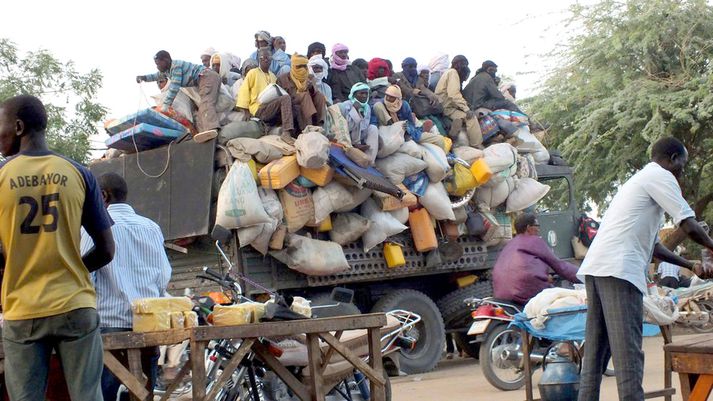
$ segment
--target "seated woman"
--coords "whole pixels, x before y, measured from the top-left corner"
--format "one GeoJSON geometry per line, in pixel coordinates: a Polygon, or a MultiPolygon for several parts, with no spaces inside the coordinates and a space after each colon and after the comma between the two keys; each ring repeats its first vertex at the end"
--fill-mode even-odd
{"type": "Polygon", "coordinates": [[[371,124],[379,126],[387,126],[399,121],[405,121],[406,134],[412,139],[416,141],[420,140],[422,132],[422,128],[415,126],[416,120],[412,112],[408,102],[403,100],[401,89],[396,85],[390,85],[385,92],[385,98],[379,101],[372,106],[371,124]]]}
{"type": "Polygon", "coordinates": [[[369,88],[367,84],[360,82],[352,86],[349,96],[349,100],[339,103],[338,104],[340,112],[347,120],[352,146],[364,152],[373,166],[378,150],[379,139],[377,126],[371,123],[371,107],[368,102],[369,98],[369,88]]]}
{"type": "Polygon", "coordinates": [[[331,87],[326,82],[328,74],[328,66],[321,54],[316,54],[309,59],[308,63],[309,73],[314,76],[315,86],[324,96],[328,105],[333,105],[332,91],[331,87]]]}
{"type": "Polygon", "coordinates": [[[297,122],[295,135],[301,132],[309,125],[314,125],[319,126],[323,125],[326,108],[326,101],[324,95],[315,87],[314,80],[310,78],[308,67],[308,61],[306,57],[295,54],[291,58],[291,69],[289,74],[284,74],[277,78],[277,85],[286,90],[291,98],[293,113],[297,122]]]}

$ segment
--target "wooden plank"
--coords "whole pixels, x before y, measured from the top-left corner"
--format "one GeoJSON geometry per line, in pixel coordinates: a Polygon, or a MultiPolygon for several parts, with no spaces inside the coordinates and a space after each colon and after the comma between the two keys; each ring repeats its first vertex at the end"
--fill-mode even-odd
{"type": "Polygon", "coordinates": [[[709,335],[696,335],[698,336],[688,336],[671,343],[664,346],[664,349],[671,352],[679,352],[696,353],[713,354],[713,338],[709,335]]]}
{"type": "Polygon", "coordinates": [[[669,398],[676,393],[676,389],[674,388],[664,388],[664,389],[652,391],[645,392],[644,397],[644,399],[658,398],[665,397],[669,397],[669,398]]]}
{"type": "Polygon", "coordinates": [[[245,356],[249,353],[251,348],[255,342],[255,339],[244,339],[239,347],[233,355],[216,382],[212,387],[205,399],[206,401],[213,400],[219,391],[228,381],[245,356]]]}
{"type": "Polygon", "coordinates": [[[180,343],[190,338],[191,333],[191,329],[174,329],[165,331],[142,333],[138,333],[129,331],[125,332],[108,333],[102,335],[103,346],[105,350],[134,349],[164,345],[171,345],[180,343]]]}
{"type": "Polygon", "coordinates": [[[672,370],[681,373],[708,374],[713,374],[713,355],[689,353],[671,353],[672,370]]]}
{"type": "MultiPolygon", "coordinates": [[[[381,331],[377,328],[370,328],[368,331],[369,355],[370,368],[373,369],[377,379],[382,379],[383,383],[382,383],[377,380],[370,380],[370,386],[371,400],[376,401],[386,401],[385,386],[387,379],[384,379],[383,368],[381,344],[381,331]]],[[[361,372],[368,375],[367,371],[363,371],[361,372]]]]}
{"type": "MultiPolygon", "coordinates": [[[[144,377],[143,372],[141,360],[141,351],[138,349],[127,349],[127,357],[130,371],[134,377],[139,378],[145,388],[148,379],[144,377]]],[[[140,398],[133,395],[131,396],[132,401],[140,401],[140,398]]],[[[150,390],[148,396],[152,399],[150,390]]]]}
{"type": "Polygon", "coordinates": [[[253,349],[257,356],[291,389],[293,393],[299,397],[303,401],[311,401],[310,393],[305,385],[301,382],[274,356],[268,350],[263,344],[255,343],[253,349]]]}
{"type": "Polygon", "coordinates": [[[320,333],[335,331],[341,331],[361,329],[374,327],[379,328],[386,324],[386,317],[382,312],[374,314],[356,315],[328,318],[310,319],[291,321],[287,324],[283,322],[272,322],[232,326],[213,326],[197,327],[192,330],[191,338],[196,341],[202,341],[226,338],[246,338],[290,336],[299,334],[320,333]]]}
{"type": "Polygon", "coordinates": [[[688,399],[690,401],[706,401],[711,393],[713,389],[713,375],[707,374],[699,376],[699,377],[688,399]]]}
{"type": "Polygon", "coordinates": [[[104,351],[104,363],[109,370],[124,384],[131,393],[141,400],[148,400],[149,396],[149,393],[144,384],[120,363],[110,351],[104,351]]]}
{"type": "Polygon", "coordinates": [[[309,384],[311,388],[312,401],[324,401],[325,397],[325,390],[323,387],[322,375],[318,374],[321,364],[321,350],[319,344],[319,335],[312,333],[307,333],[308,362],[308,366],[312,374],[309,378],[309,384]]]}
{"type": "MultiPolygon", "coordinates": [[[[532,370],[530,356],[531,351],[530,344],[530,337],[527,331],[523,329],[520,329],[521,340],[523,345],[523,360],[524,370],[526,389],[526,401],[533,401],[532,370]]],[[[490,358],[490,355],[487,356],[490,358]]]]}
{"type": "Polygon", "coordinates": [[[196,341],[192,340],[190,344],[191,350],[190,362],[192,369],[192,399],[197,401],[204,400],[206,391],[206,378],[205,359],[206,341],[196,341]]]}
{"type": "Polygon", "coordinates": [[[191,364],[188,362],[186,362],[178,373],[175,379],[170,383],[165,392],[161,397],[159,401],[168,401],[172,393],[176,390],[183,380],[183,379],[191,368],[191,364]]]}
{"type": "MultiPolygon", "coordinates": [[[[384,379],[381,374],[373,369],[363,360],[357,356],[348,348],[337,340],[335,337],[328,333],[321,333],[317,335],[333,348],[348,361],[358,370],[365,374],[369,379],[371,381],[384,385],[385,383],[384,379]]],[[[380,345],[380,338],[379,336],[378,354],[380,359],[381,352],[380,345]]],[[[371,341],[371,328],[368,335],[371,341]]],[[[371,342],[370,345],[370,360],[371,358],[371,342]]],[[[380,334],[378,330],[376,335],[380,334]]],[[[375,355],[378,352],[374,352],[375,355]]]]}
{"type": "Polygon", "coordinates": [[[681,393],[683,401],[688,401],[689,399],[692,386],[691,384],[695,377],[695,375],[690,375],[686,373],[679,373],[680,385],[681,389],[681,393]]]}
{"type": "MultiPolygon", "coordinates": [[[[320,375],[323,375],[326,369],[329,364],[334,352],[335,351],[333,347],[329,347],[329,348],[323,358],[323,362],[321,368],[319,372],[320,375]]],[[[343,333],[343,331],[337,331],[335,334],[335,338],[339,341],[343,333]]]]}

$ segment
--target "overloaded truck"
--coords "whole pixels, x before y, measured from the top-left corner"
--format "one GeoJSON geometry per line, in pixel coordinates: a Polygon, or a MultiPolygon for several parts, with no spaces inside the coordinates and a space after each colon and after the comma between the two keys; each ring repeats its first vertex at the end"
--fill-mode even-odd
{"type": "MultiPolygon", "coordinates": [[[[270,256],[264,256],[249,246],[239,248],[236,234],[225,248],[240,276],[244,291],[249,297],[260,298],[268,290],[308,298],[315,305],[331,304],[330,294],[334,287],[343,287],[354,291],[354,302],[320,310],[322,314],[346,314],[403,309],[417,312],[423,318],[411,334],[418,339],[416,347],[403,353],[400,359],[400,369],[408,374],[432,370],[441,358],[447,331],[453,333],[456,341],[470,356],[477,357],[479,344],[470,343],[466,335],[470,312],[462,300],[472,297],[484,297],[493,294],[488,275],[504,242],[491,246],[481,238],[466,233],[449,242],[441,233],[438,255],[418,253],[415,249],[409,231],[388,240],[401,244],[406,264],[400,267],[388,268],[381,244],[364,253],[360,241],[342,247],[350,267],[349,271],[323,276],[309,276],[291,269],[270,256]]],[[[129,192],[127,201],[141,214],[158,223],[162,230],[173,269],[169,290],[173,295],[181,295],[188,289],[196,293],[213,289],[213,283],[196,278],[205,266],[223,272],[226,268],[210,235],[214,225],[218,192],[232,161],[229,152],[214,141],[198,144],[190,140],[170,146],[93,162],[90,167],[95,176],[112,171],[126,178],[129,192]]],[[[536,169],[538,180],[550,186],[549,192],[536,206],[543,238],[560,258],[573,259],[571,240],[575,234],[578,214],[574,200],[572,169],[564,165],[537,164],[536,169]]],[[[511,233],[510,218],[505,213],[493,213],[504,232],[511,233]]]]}

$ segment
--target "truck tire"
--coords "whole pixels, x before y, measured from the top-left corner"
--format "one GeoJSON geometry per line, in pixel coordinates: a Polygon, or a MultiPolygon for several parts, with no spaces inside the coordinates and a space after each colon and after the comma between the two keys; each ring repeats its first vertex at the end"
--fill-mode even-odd
{"type": "Polygon", "coordinates": [[[440,310],[444,320],[445,327],[449,328],[468,328],[472,320],[471,311],[468,306],[463,301],[468,298],[480,298],[491,297],[493,293],[492,288],[492,284],[487,281],[479,281],[471,285],[453,291],[441,298],[437,303],[439,310],[440,310]]]}
{"type": "Polygon", "coordinates": [[[416,339],[416,345],[413,350],[401,352],[400,364],[401,370],[409,374],[423,373],[433,370],[441,358],[445,343],[445,331],[442,316],[435,303],[424,293],[409,289],[400,289],[387,294],[378,300],[372,309],[373,312],[387,312],[391,310],[400,309],[411,311],[421,316],[421,321],[408,334],[416,339]]]}
{"type": "MultiPolygon", "coordinates": [[[[361,314],[360,310],[354,303],[341,303],[337,305],[324,308],[313,309],[312,312],[313,317],[334,317],[350,315],[356,315],[361,314]]],[[[310,298],[312,306],[333,305],[337,302],[331,299],[331,293],[321,293],[310,298]]]]}
{"type": "Polygon", "coordinates": [[[483,298],[492,296],[492,286],[490,281],[480,281],[471,285],[461,288],[450,293],[441,298],[437,303],[438,306],[444,319],[445,327],[450,329],[455,328],[464,328],[463,332],[458,332],[454,333],[454,339],[459,348],[463,350],[468,356],[478,359],[479,355],[480,343],[470,343],[475,337],[466,335],[467,329],[472,321],[471,312],[469,308],[463,301],[468,298],[483,298]]]}

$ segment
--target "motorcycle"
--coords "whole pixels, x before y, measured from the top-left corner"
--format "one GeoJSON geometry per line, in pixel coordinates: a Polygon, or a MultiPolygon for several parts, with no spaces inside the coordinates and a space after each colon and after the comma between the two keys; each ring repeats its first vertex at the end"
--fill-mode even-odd
{"type": "MultiPolygon", "coordinates": [[[[520,389],[525,384],[525,376],[523,359],[522,336],[519,329],[509,327],[515,315],[523,311],[523,307],[512,302],[493,298],[471,298],[464,301],[472,310],[473,321],[467,334],[474,337],[473,342],[481,342],[479,358],[481,370],[489,383],[500,390],[509,391],[520,389]]],[[[554,341],[532,337],[530,360],[534,371],[542,366],[543,362],[553,360],[558,357],[556,347],[552,347],[554,341]]],[[[579,353],[584,352],[584,341],[571,341],[579,353]]],[[[610,376],[614,375],[613,367],[608,367],[605,375],[610,376]]]]}

